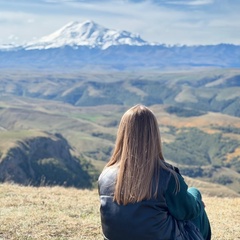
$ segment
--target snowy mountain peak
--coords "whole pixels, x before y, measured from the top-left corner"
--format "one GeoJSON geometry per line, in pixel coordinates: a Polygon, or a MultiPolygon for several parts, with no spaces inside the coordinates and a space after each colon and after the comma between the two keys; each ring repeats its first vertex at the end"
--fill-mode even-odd
{"type": "Polygon", "coordinates": [[[120,31],[106,28],[90,20],[88,20],[81,23],[77,22],[71,22],[67,24],[58,30],[51,34],[40,39],[40,40],[26,44],[24,47],[26,49],[42,49],[57,48],[67,46],[77,47],[78,46],[88,46],[92,48],[98,47],[102,49],[105,49],[113,45],[135,45],[139,46],[144,45],[151,45],[139,37],[141,36],[125,31],[120,31]]]}

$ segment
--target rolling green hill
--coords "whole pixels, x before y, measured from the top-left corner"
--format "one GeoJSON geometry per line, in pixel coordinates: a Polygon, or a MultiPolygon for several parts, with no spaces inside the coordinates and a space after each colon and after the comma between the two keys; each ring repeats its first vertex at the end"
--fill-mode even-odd
{"type": "Polygon", "coordinates": [[[96,106],[109,104],[129,106],[140,102],[147,105],[160,104],[165,104],[172,105],[176,107],[186,108],[203,111],[209,111],[218,112],[240,117],[240,110],[239,106],[240,98],[240,69],[216,69],[214,70],[203,70],[172,72],[163,72],[154,70],[150,71],[136,72],[110,72],[98,71],[65,73],[43,72],[25,72],[13,73],[6,70],[2,72],[0,84],[0,94],[2,95],[26,97],[36,99],[52,100],[67,103],[76,106],[96,106]]]}
{"type": "Polygon", "coordinates": [[[164,153],[165,158],[179,166],[184,174],[192,177],[222,184],[238,192],[240,188],[240,140],[239,101],[240,97],[239,84],[240,70],[235,69],[225,70],[218,70],[191,72],[161,72],[154,70],[150,72],[114,72],[110,73],[102,71],[87,73],[45,73],[35,72],[29,73],[23,72],[3,72],[0,81],[0,157],[8,146],[4,143],[10,134],[14,135],[20,132],[27,135],[31,132],[46,132],[50,134],[60,133],[69,143],[76,154],[81,156],[101,170],[109,158],[113,148],[118,124],[123,113],[131,106],[137,103],[145,104],[153,110],[158,119],[162,136],[164,153]]]}

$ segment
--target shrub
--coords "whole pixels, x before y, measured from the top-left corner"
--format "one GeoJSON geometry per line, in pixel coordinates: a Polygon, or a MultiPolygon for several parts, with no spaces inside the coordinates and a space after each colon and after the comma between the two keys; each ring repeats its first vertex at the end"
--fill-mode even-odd
{"type": "Polygon", "coordinates": [[[222,175],[218,177],[214,177],[213,180],[213,181],[223,185],[227,185],[233,183],[233,179],[232,181],[231,177],[224,175],[222,175]]]}

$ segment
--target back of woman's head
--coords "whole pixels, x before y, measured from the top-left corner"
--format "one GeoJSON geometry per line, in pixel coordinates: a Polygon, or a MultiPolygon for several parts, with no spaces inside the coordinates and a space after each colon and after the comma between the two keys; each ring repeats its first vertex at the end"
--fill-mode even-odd
{"type": "Polygon", "coordinates": [[[119,203],[127,204],[127,203],[140,201],[144,199],[149,199],[152,194],[152,182],[154,175],[158,170],[161,164],[160,161],[163,161],[161,146],[160,134],[156,118],[151,110],[142,105],[136,105],[125,112],[120,122],[114,152],[107,166],[111,166],[117,164],[119,168],[115,191],[115,200],[119,203]]]}
{"type": "Polygon", "coordinates": [[[122,148],[122,153],[128,154],[129,153],[135,157],[139,157],[137,161],[139,163],[142,159],[146,165],[148,160],[152,160],[153,157],[158,158],[161,153],[161,146],[159,130],[158,125],[156,118],[151,110],[146,107],[142,105],[136,105],[128,110],[123,116],[120,123],[117,136],[116,147],[122,148]],[[152,159],[147,159],[150,157],[152,159]]]}

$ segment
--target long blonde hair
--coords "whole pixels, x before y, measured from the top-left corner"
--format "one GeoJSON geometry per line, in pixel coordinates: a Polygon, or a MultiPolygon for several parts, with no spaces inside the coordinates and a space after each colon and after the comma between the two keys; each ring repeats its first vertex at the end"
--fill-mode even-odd
{"type": "MultiPolygon", "coordinates": [[[[152,111],[143,105],[136,105],[124,113],[119,125],[115,147],[112,156],[106,166],[107,167],[118,165],[119,168],[115,186],[114,199],[117,203],[126,205],[127,204],[141,201],[145,199],[149,199],[154,195],[156,198],[158,187],[158,181],[153,181],[159,178],[159,169],[162,168],[168,169],[165,164],[162,152],[160,133],[157,120],[152,111]],[[153,194],[153,183],[155,183],[156,187],[153,194]]],[[[177,183],[178,183],[175,173],[173,173],[177,183]]]]}

